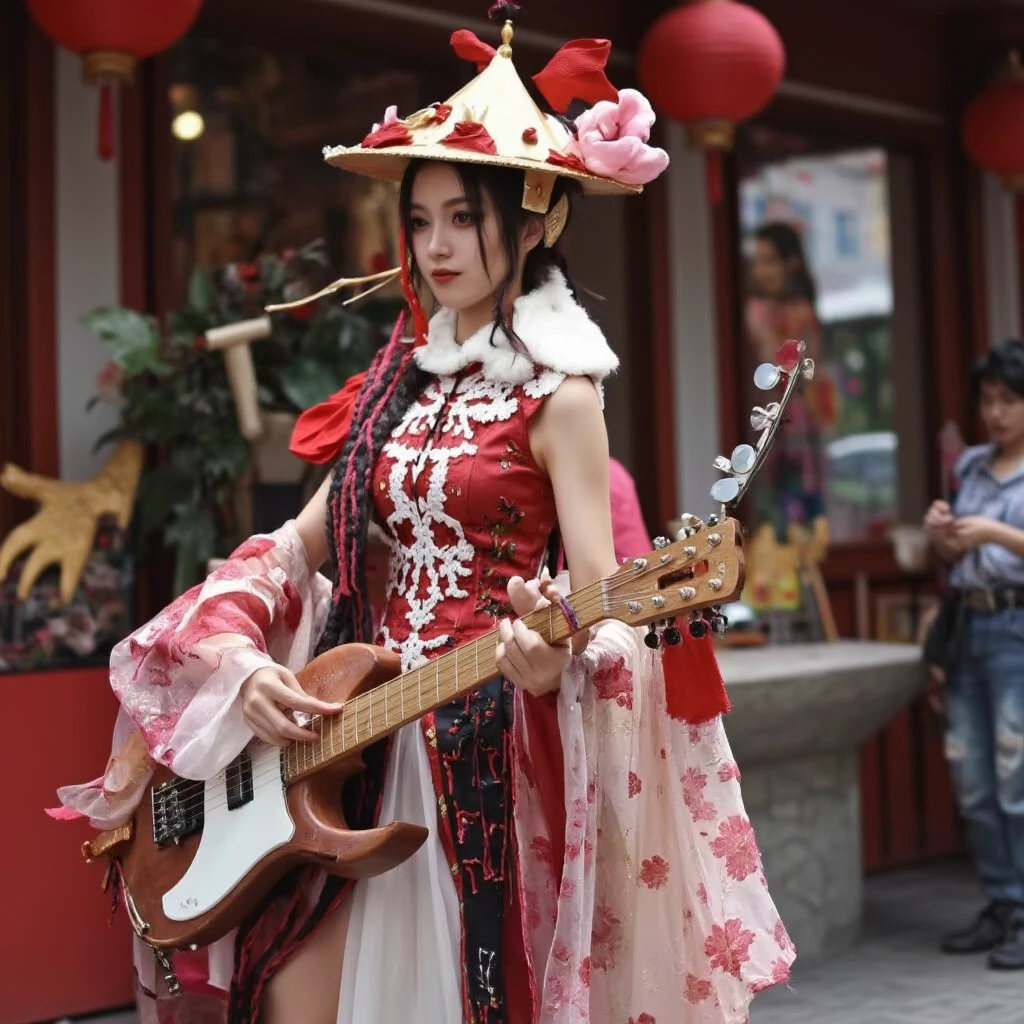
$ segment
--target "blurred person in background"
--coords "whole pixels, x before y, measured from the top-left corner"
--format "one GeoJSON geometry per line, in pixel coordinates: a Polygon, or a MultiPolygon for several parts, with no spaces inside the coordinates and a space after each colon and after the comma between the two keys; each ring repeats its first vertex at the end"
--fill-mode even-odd
{"type": "Polygon", "coordinates": [[[925,654],[935,679],[945,680],[946,751],[961,814],[966,824],[975,864],[989,902],[970,926],[944,937],[941,948],[948,953],[989,952],[988,964],[992,969],[1024,969],[1024,342],[1014,339],[991,349],[974,368],[972,381],[990,443],[964,450],[954,470],[955,492],[951,502],[935,500],[923,520],[934,549],[949,565],[949,593],[925,654]]]}

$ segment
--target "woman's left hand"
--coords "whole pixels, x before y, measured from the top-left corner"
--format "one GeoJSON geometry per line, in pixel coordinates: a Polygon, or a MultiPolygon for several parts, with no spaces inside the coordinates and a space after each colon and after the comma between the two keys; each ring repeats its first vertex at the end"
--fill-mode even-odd
{"type": "Polygon", "coordinates": [[[500,641],[496,650],[495,662],[502,674],[514,684],[535,696],[539,696],[553,692],[559,688],[562,673],[569,664],[572,652],[568,642],[550,644],[537,632],[528,628],[522,621],[522,617],[535,610],[547,607],[551,602],[545,594],[554,592],[551,580],[526,582],[520,577],[512,577],[508,585],[509,600],[517,617],[516,621],[502,620],[498,625],[500,641]]]}

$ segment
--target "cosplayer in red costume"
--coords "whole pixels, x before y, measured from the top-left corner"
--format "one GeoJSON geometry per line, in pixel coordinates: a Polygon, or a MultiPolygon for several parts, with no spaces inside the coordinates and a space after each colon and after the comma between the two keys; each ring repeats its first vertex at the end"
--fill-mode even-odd
{"type": "MultiPolygon", "coordinates": [[[[402,120],[393,109],[360,145],[328,151],[328,161],[347,170],[399,182],[405,283],[412,313],[409,337],[401,324],[364,379],[299,424],[294,448],[312,459],[336,461],[329,480],[293,523],[244,544],[224,566],[117,647],[111,661],[112,684],[122,703],[111,762],[102,781],[62,791],[63,803],[106,828],[129,815],[148,779],[150,758],[189,778],[210,779],[255,738],[274,743],[310,736],[290,715],[338,711],[303,694],[292,672],[339,642],[373,641],[399,652],[407,669],[500,626],[499,677],[366,751],[367,770],[338,793],[353,828],[399,819],[428,826],[430,838],[412,858],[384,875],[354,883],[309,871],[287,877],[237,934],[209,949],[210,983],[227,989],[232,1022],[327,1024],[471,1024],[742,1024],[755,992],[786,979],[794,951],[770,898],[719,713],[727,706],[709,640],[686,639],[682,678],[666,680],[661,653],[645,647],[642,632],[610,621],[565,646],[549,644],[517,620],[552,594],[542,569],[559,558],[551,539],[559,537],[574,591],[615,571],[601,383],[618,361],[580,304],[557,244],[578,194],[633,194],[667,166],[667,155],[647,144],[654,113],[640,93],[614,90],[603,74],[609,44],[591,40],[567,44],[536,82],[558,112],[573,98],[593,104],[573,125],[537,108],[512,62],[512,5],[498,4],[503,45],[496,51],[465,31],[452,41],[482,72],[453,98],[402,120]],[[371,522],[390,548],[385,605],[374,609],[366,596],[366,548],[371,522]],[[413,289],[428,288],[436,308],[428,323],[413,289]],[[335,571],[333,589],[317,571],[326,563],[335,571]]],[[[140,964],[143,987],[159,989],[150,967],[140,964]]]]}

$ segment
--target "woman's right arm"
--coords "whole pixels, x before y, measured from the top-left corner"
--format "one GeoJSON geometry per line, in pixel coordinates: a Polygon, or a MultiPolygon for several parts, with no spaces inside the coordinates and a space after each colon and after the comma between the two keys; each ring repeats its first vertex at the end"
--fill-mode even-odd
{"type": "MultiPolygon", "coordinates": [[[[311,714],[333,714],[341,707],[317,700],[304,692],[295,674],[283,666],[276,664],[255,670],[243,683],[239,693],[244,720],[256,736],[271,744],[282,745],[290,740],[313,740],[317,737],[309,730],[300,728],[291,717],[295,711],[311,714]]],[[[327,501],[332,478],[330,473],[294,521],[295,528],[303,544],[310,574],[316,573],[329,556],[326,526],[327,501]]]]}

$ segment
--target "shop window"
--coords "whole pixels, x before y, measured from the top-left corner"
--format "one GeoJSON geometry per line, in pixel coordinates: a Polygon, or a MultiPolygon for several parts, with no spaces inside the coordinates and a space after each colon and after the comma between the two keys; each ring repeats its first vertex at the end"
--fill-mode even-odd
{"type": "Polygon", "coordinates": [[[263,253],[297,249],[319,238],[325,243],[331,273],[357,275],[396,265],[395,186],[339,172],[319,159],[323,146],[357,143],[392,103],[406,113],[427,104],[432,97],[430,84],[414,69],[358,53],[308,54],[259,48],[220,38],[189,37],[171,51],[169,65],[169,98],[171,107],[174,289],[176,299],[183,299],[193,265],[210,270],[263,253]]]}
{"type": "MultiPolygon", "coordinates": [[[[920,458],[921,451],[900,452],[905,441],[920,449],[922,405],[919,393],[894,386],[918,369],[918,340],[914,317],[900,321],[894,314],[894,231],[891,157],[880,148],[849,148],[818,144],[815,140],[754,125],[741,135],[737,149],[743,265],[744,382],[755,364],[771,359],[779,344],[788,337],[803,338],[818,372],[796,401],[773,455],[752,491],[750,515],[759,522],[772,522],[783,536],[791,523],[804,523],[825,514],[834,543],[884,539],[888,526],[917,512],[919,496],[900,470],[908,454],[920,458]]],[[[912,273],[902,275],[907,290],[914,288],[912,273]]]]}

